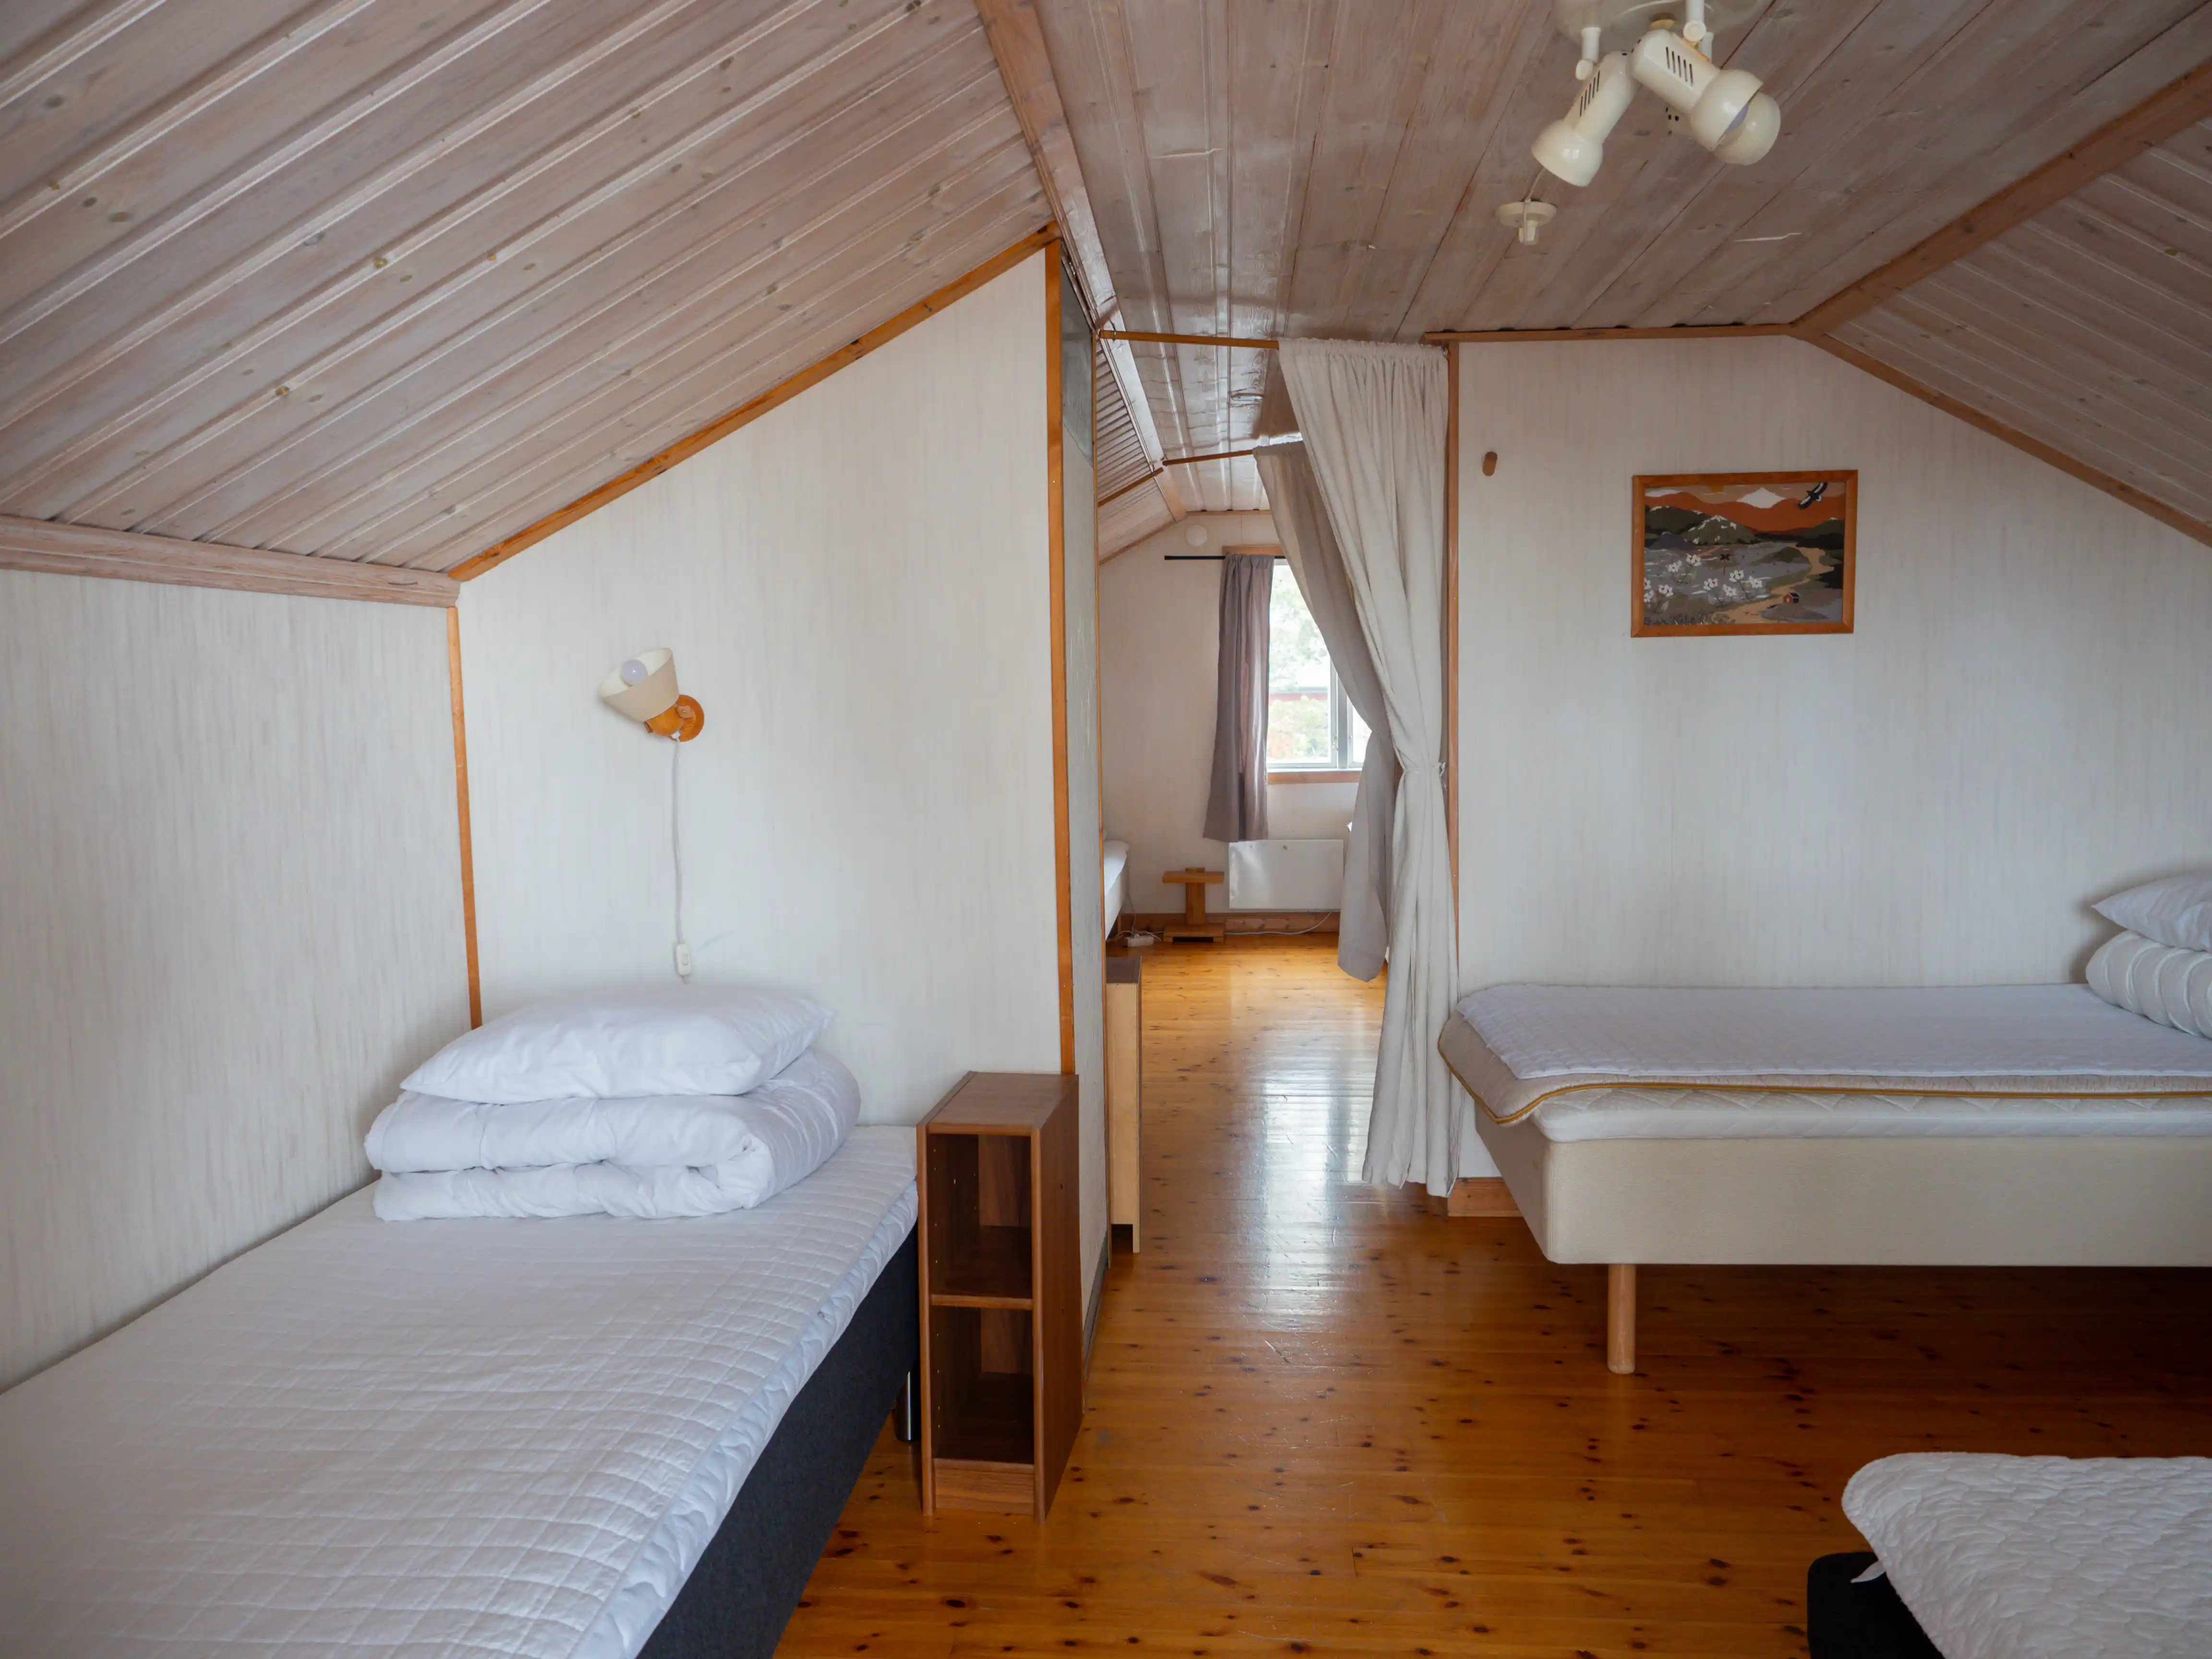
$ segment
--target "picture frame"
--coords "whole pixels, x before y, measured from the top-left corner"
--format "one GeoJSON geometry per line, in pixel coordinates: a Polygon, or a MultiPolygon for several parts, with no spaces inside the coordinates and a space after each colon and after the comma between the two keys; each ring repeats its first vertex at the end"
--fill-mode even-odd
{"type": "Polygon", "coordinates": [[[1765,635],[1850,634],[1854,629],[1857,473],[1855,469],[1808,469],[1776,471],[1635,476],[1633,482],[1630,568],[1632,636],[1639,638],[1765,635]]]}

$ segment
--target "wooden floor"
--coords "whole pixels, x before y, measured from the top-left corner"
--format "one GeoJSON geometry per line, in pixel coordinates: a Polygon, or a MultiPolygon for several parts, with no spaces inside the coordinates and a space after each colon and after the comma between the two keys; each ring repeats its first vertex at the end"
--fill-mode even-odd
{"type": "Polygon", "coordinates": [[[1145,971],[1146,1249],[1113,1261],[1075,1457],[1050,1520],[920,1516],[910,1449],[882,1441],[781,1646],[783,1655],[1185,1654],[1802,1655],[1802,1573],[1814,1555],[1859,1546],[1837,1502],[1849,1474],[1876,1455],[1918,1449],[2110,1455],[2212,1454],[2212,1273],[1646,1268],[1639,1376],[1615,1378],[1603,1366],[1603,1269],[1546,1264],[1518,1220],[1446,1220],[1358,1179],[1381,995],[1336,972],[1330,942],[1244,940],[1150,951],[1145,971]]]}

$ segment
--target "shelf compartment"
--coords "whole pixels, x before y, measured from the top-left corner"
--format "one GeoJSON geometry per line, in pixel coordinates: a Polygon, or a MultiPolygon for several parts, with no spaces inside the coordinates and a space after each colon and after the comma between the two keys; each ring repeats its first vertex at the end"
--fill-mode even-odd
{"type": "Polygon", "coordinates": [[[936,1305],[1024,1309],[1033,1306],[1033,1237],[1030,1212],[1030,1144],[1027,1138],[1000,1134],[945,1133],[929,1137],[930,1206],[933,1220],[929,1241],[931,1300],[936,1305]]]}
{"type": "Polygon", "coordinates": [[[934,1305],[930,1311],[932,1449],[937,1468],[939,1500],[956,1507],[996,1507],[993,1494],[1018,1489],[1021,1499],[1011,1507],[1026,1510],[1034,1504],[1035,1405],[1032,1315],[1024,1310],[934,1305]]]}

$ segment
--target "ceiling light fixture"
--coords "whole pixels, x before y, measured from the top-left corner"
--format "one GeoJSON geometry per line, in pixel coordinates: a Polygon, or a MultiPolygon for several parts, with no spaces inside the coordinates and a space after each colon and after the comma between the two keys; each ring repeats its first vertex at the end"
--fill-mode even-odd
{"type": "MultiPolygon", "coordinates": [[[[1581,187],[1592,182],[1602,163],[1604,142],[1626,112],[1638,84],[1650,89],[1678,113],[1691,136],[1723,162],[1747,166],[1766,156],[1779,134],[1779,106],[1749,71],[1718,67],[1706,52],[1713,37],[1706,0],[1684,0],[1685,20],[1677,32],[1674,0],[1553,0],[1561,29],[1582,48],[1576,72],[1581,87],[1566,116],[1546,127],[1533,146],[1535,161],[1564,182],[1581,187]],[[1607,39],[1638,33],[1629,49],[1604,52],[1607,39]]],[[[1712,0],[1711,9],[1721,27],[1747,21],[1763,0],[1712,0]]]]}

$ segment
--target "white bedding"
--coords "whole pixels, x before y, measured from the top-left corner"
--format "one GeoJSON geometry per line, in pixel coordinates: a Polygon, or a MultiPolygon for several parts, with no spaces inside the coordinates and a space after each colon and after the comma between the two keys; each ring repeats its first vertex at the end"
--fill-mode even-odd
{"type": "Polygon", "coordinates": [[[392,1221],[464,1217],[549,1218],[601,1213],[638,1219],[708,1216],[759,1203],[811,1173],[836,1150],[860,1115],[859,1087],[848,1070],[830,1056],[810,1052],[745,1096],[573,1098],[514,1104],[480,1104],[408,1093],[380,1113],[367,1137],[368,1159],[383,1175],[374,1200],[380,1218],[392,1221]]]}
{"type": "Polygon", "coordinates": [[[1617,1139],[1684,1139],[2117,1136],[2136,1137],[2212,1136],[2212,1094],[2145,1097],[1923,1094],[1882,1091],[1828,1093],[1771,1089],[1652,1089],[1623,1086],[1561,1094],[1542,1103],[1533,1121],[1547,1139],[1556,1143],[1617,1139]]]}
{"type": "Polygon", "coordinates": [[[1126,902],[1127,890],[1127,865],[1130,852],[1129,844],[1117,840],[1108,840],[1103,845],[1103,928],[1109,936],[1126,902]]]}
{"type": "Polygon", "coordinates": [[[1900,1597],[1946,1659],[2088,1659],[2088,1656],[2126,1656],[2126,1659],[2197,1659],[2212,1651],[2212,1459],[2076,1459],[1960,1454],[1910,1454],[1884,1458],[1861,1469],[1845,1488],[1844,1510],[1875,1549],[1900,1597]]]}
{"type": "Polygon", "coordinates": [[[1461,1000],[1457,1011],[1515,1075],[1524,1079],[1595,1074],[1692,1079],[1805,1075],[1933,1079],[2034,1077],[2212,1079],[2212,1041],[2152,1023],[2106,1003],[2081,985],[1849,989],[1689,989],[1506,985],[1476,992],[1461,1000]]]}
{"type": "Polygon", "coordinates": [[[2212,954],[2167,946],[2130,933],[2123,933],[2096,951],[2084,971],[2090,989],[2103,1000],[2148,1020],[2200,1036],[2212,1037],[2212,954]]]}
{"type": "Polygon", "coordinates": [[[912,1133],[903,1128],[860,1128],[818,1172],[761,1207],[696,1221],[377,1222],[361,1192],[224,1267],[114,1335],[0,1396],[0,1622],[10,1655],[457,1654],[623,1659],[636,1653],[717,1528],[758,1453],[915,1220],[912,1133]]]}

